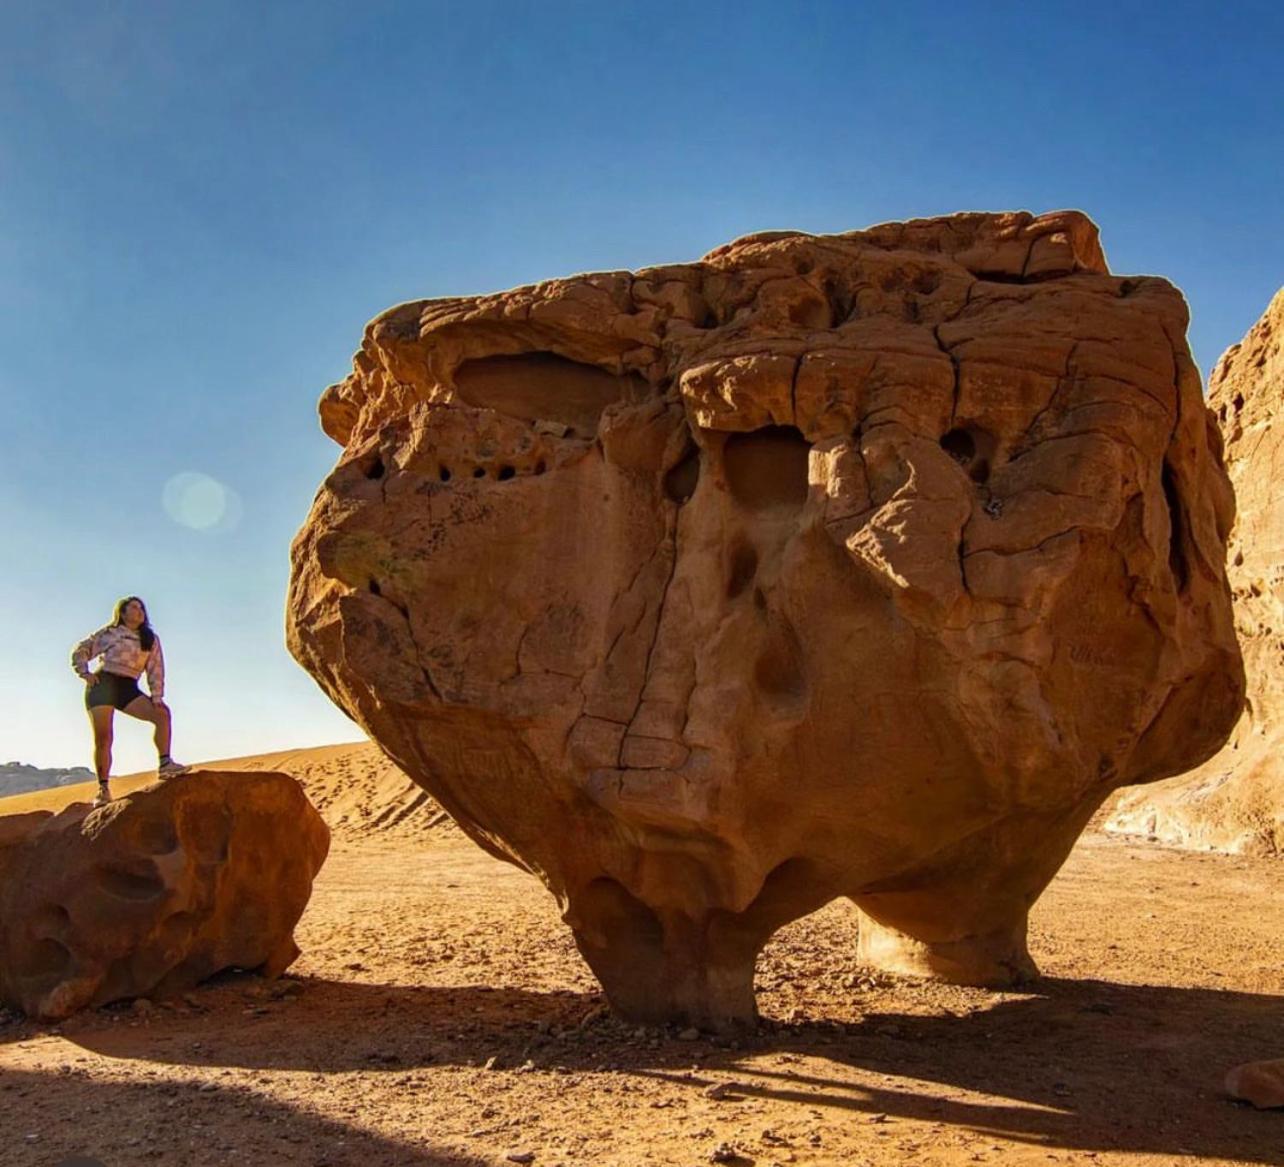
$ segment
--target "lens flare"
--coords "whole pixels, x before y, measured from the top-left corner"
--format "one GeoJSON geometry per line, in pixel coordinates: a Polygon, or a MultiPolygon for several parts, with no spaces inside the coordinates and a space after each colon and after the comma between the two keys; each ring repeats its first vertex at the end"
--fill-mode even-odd
{"type": "Polygon", "coordinates": [[[171,519],[180,525],[196,531],[215,532],[231,530],[239,523],[242,507],[237,493],[207,474],[193,471],[185,471],[171,477],[165,484],[162,491],[162,505],[171,519]]]}

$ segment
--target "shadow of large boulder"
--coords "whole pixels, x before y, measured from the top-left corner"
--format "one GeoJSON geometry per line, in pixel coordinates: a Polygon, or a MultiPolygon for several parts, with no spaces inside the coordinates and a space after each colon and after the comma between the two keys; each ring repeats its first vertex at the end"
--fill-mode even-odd
{"type": "Polygon", "coordinates": [[[234,967],[278,975],[299,955],[292,935],[329,848],[329,831],[295,780],[284,774],[198,771],[144,789],[97,810],[76,803],[57,814],[42,812],[0,818],[0,1000],[39,1018],[58,1020],[82,1008],[140,996],[162,996],[185,990],[217,972],[234,967]]]}

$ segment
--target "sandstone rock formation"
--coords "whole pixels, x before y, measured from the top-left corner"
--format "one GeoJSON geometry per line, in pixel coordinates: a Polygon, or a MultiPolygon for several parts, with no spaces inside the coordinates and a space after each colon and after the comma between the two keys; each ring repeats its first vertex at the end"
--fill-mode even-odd
{"type": "Polygon", "coordinates": [[[295,542],[286,627],[291,651],[338,704],[483,847],[536,873],[558,898],[581,951],[624,1016],[718,1024],[754,1016],[753,959],[775,928],[842,894],[861,907],[864,957],[893,967],[1000,984],[1034,971],[1024,946],[1027,911],[1107,792],[1188,769],[1218,749],[1239,713],[1244,687],[1223,563],[1234,508],[1216,431],[1185,343],[1186,306],[1165,280],[1109,275],[1093,224],[1073,214],[969,214],[822,237],[783,231],[742,238],[695,263],[567,278],[495,295],[401,304],[370,323],[350,376],[321,397],[322,426],[345,450],[295,542]]]}
{"type": "Polygon", "coordinates": [[[92,811],[80,802],[55,815],[45,812],[0,817],[0,1000],[36,1017],[55,1019],[118,999],[178,993],[222,969],[237,967],[277,975],[299,955],[292,934],[328,850],[329,832],[294,780],[283,774],[194,771],[92,811]]]}
{"type": "Polygon", "coordinates": [[[1244,655],[1248,684],[1248,704],[1226,747],[1193,774],[1122,795],[1106,824],[1108,830],[1147,835],[1173,845],[1264,854],[1284,854],[1284,490],[1284,425],[1276,429],[1284,414],[1284,292],[1281,288],[1258,323],[1222,356],[1211,377],[1209,403],[1219,420],[1225,440],[1225,460],[1237,497],[1237,518],[1230,537],[1228,574],[1234,598],[1236,628],[1244,655]]]}

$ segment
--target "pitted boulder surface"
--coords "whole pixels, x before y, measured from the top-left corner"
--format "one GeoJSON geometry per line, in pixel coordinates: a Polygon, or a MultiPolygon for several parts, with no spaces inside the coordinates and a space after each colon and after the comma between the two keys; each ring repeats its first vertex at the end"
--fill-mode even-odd
{"type": "Polygon", "coordinates": [[[719,1024],[753,1017],[753,958],[775,928],[841,894],[860,905],[864,958],[892,968],[995,984],[1030,976],[1025,914],[1105,795],[1122,783],[1156,780],[1201,762],[1222,744],[1242,705],[1243,679],[1223,563],[1234,503],[1186,341],[1183,297],[1163,279],[1111,276],[1090,220],[1065,213],[959,215],[825,237],[782,231],[740,239],[691,264],[578,276],[493,295],[401,304],[369,324],[351,375],[322,395],[321,424],[345,449],[296,540],[286,630],[291,651],[336,701],[485,848],[535,872],[560,900],[581,951],[625,1016],[719,1024]]]}
{"type": "Polygon", "coordinates": [[[280,773],[229,773],[199,770],[137,792],[94,811],[79,802],[58,813],[41,812],[0,818],[0,999],[33,1016],[56,1020],[83,1008],[128,998],[169,995],[189,988],[217,972],[234,967],[277,976],[299,955],[292,936],[329,847],[329,831],[294,779],[280,773]]]}

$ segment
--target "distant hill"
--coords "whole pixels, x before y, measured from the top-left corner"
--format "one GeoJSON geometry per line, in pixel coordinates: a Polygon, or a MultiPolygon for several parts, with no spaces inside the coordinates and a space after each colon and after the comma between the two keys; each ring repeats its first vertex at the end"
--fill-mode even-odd
{"type": "Polygon", "coordinates": [[[85,767],[44,769],[15,761],[0,765],[0,797],[77,784],[93,781],[95,777],[93,771],[85,767]]]}
{"type": "MultiPolygon", "coordinates": [[[[333,831],[343,835],[394,835],[424,837],[455,833],[459,829],[423,788],[418,787],[370,742],[359,742],[295,749],[193,764],[198,778],[201,769],[232,771],[280,771],[294,776],[333,831]]],[[[42,810],[56,812],[76,802],[88,802],[94,793],[93,774],[86,768],[41,771],[15,762],[0,768],[0,816],[42,810]],[[24,786],[9,777],[12,773],[22,778],[47,775],[41,784],[24,786]]],[[[130,775],[113,776],[112,791],[118,799],[157,782],[155,769],[130,775]]]]}

